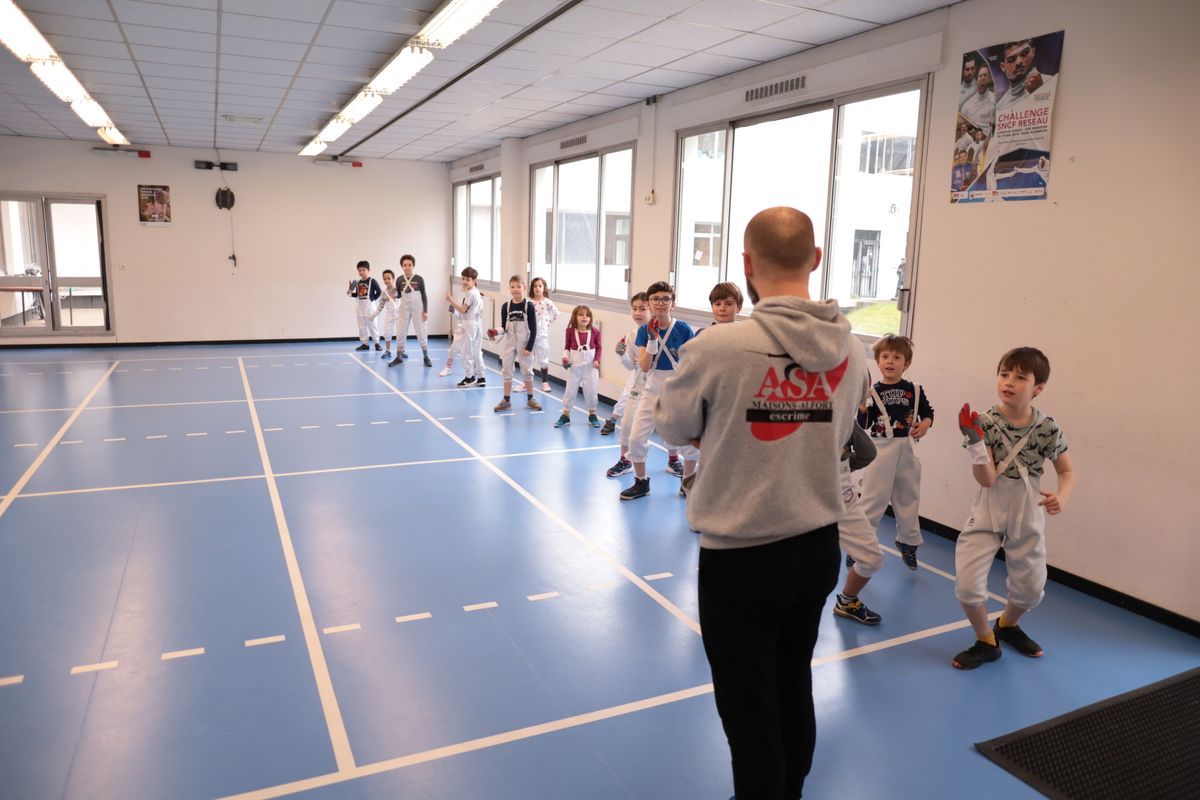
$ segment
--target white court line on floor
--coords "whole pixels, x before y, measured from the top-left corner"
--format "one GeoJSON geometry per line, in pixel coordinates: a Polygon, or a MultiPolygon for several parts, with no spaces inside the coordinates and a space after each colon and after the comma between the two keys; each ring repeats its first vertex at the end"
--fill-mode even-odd
{"type": "Polygon", "coordinates": [[[355,768],[355,761],[328,667],[288,526],[277,484],[272,468],[244,360],[238,359],[243,386],[275,518],[282,550],[303,634],[338,771],[345,772],[355,768]]]}
{"type": "Polygon", "coordinates": [[[54,412],[63,412],[72,411],[72,408],[33,408],[31,409],[14,409],[0,410],[0,415],[37,413],[54,412]]]}
{"type": "Polygon", "coordinates": [[[319,429],[321,425],[317,425],[303,425],[299,426],[299,430],[308,430],[319,429]]]}
{"type": "Polygon", "coordinates": [[[169,366],[168,371],[183,371],[183,367],[170,367],[169,366]]]}
{"type": "Polygon", "coordinates": [[[405,462],[396,462],[368,465],[358,465],[347,467],[327,468],[289,472],[283,472],[275,473],[277,477],[292,477],[338,473],[425,465],[474,461],[475,459],[469,456],[452,458],[422,460],[405,462]]]}
{"type": "MultiPolygon", "coordinates": [[[[834,662],[848,660],[855,657],[888,649],[915,641],[970,627],[970,622],[964,619],[952,623],[918,631],[860,647],[825,656],[814,658],[811,663],[815,667],[834,662]]],[[[1003,612],[999,611],[988,615],[989,621],[999,618],[1003,612]]]]}
{"type": "Polygon", "coordinates": [[[22,448],[37,447],[39,443],[34,442],[32,443],[16,443],[12,446],[15,448],[22,448]]]}
{"type": "Polygon", "coordinates": [[[462,607],[464,612],[471,612],[489,609],[498,607],[498,603],[494,601],[484,602],[475,604],[465,605],[462,607]]]}
{"type": "Polygon", "coordinates": [[[385,425],[389,424],[389,421],[383,420],[385,421],[371,421],[370,425],[385,425]]]}
{"type": "Polygon", "coordinates": [[[76,666],[71,668],[70,675],[84,674],[93,672],[109,670],[117,668],[119,662],[115,660],[110,661],[76,666]]]}
{"type": "Polygon", "coordinates": [[[322,633],[328,635],[360,630],[361,630],[361,624],[357,623],[353,623],[336,626],[330,626],[322,629],[322,633]]]}
{"type": "Polygon", "coordinates": [[[273,635],[249,640],[245,640],[244,644],[246,648],[284,642],[286,638],[285,635],[273,635]]]}
{"type": "Polygon", "coordinates": [[[419,423],[424,421],[421,419],[405,419],[404,422],[407,423],[419,423]]]}
{"type": "Polygon", "coordinates": [[[207,432],[193,432],[191,433],[186,433],[185,436],[188,437],[203,437],[207,436],[207,432]]]}
{"type": "MultiPolygon", "coordinates": [[[[955,576],[951,574],[922,561],[918,560],[918,567],[927,570],[948,580],[953,583],[955,580],[955,576]]],[[[986,595],[997,602],[1003,603],[1007,603],[1007,598],[989,591],[986,595]]],[[[897,550],[890,547],[881,545],[881,549],[899,558],[903,555],[897,550]]]]}
{"type": "Polygon", "coordinates": [[[18,499],[89,493],[182,486],[248,480],[263,479],[264,474],[198,479],[165,482],[96,487],[23,493],[19,495],[18,499]]]}
{"type": "Polygon", "coordinates": [[[285,430],[281,427],[272,427],[270,428],[264,428],[263,431],[266,432],[275,432],[285,430]]]}
{"type": "Polygon", "coordinates": [[[12,675],[14,676],[0,677],[0,687],[21,684],[24,680],[25,675],[12,675]]]}
{"type": "Polygon", "coordinates": [[[228,399],[193,401],[150,403],[107,405],[90,406],[87,410],[89,411],[146,408],[210,405],[229,404],[245,404],[245,399],[228,399]]]}
{"type": "Polygon", "coordinates": [[[669,572],[661,572],[643,576],[646,581],[654,581],[666,579],[674,577],[673,573],[669,572]]]}
{"type": "Polygon", "coordinates": [[[104,438],[103,441],[106,442],[121,442],[126,441],[126,437],[111,437],[109,438],[104,438]]]}
{"type": "Polygon", "coordinates": [[[247,430],[241,429],[237,429],[233,430],[225,430],[225,434],[229,435],[240,434],[245,434],[247,430]]]}
{"type": "Polygon", "coordinates": [[[534,602],[561,597],[561,594],[557,591],[552,591],[544,593],[531,595],[527,595],[527,600],[534,602]]]}
{"type": "Polygon", "coordinates": [[[561,448],[536,451],[530,451],[518,453],[510,453],[484,456],[488,459],[496,459],[511,458],[578,452],[613,449],[617,449],[621,446],[618,442],[610,445],[603,445],[569,448],[561,448]]]}
{"type": "Polygon", "coordinates": [[[503,470],[437,420],[425,409],[399,389],[387,383],[386,379],[364,363],[359,362],[363,369],[390,388],[393,392],[421,414],[536,508],[548,517],[559,527],[616,570],[667,611],[699,636],[700,632],[699,623],[663,595],[655,590],[644,580],[551,509],[503,470]]]}
{"type": "Polygon", "coordinates": [[[429,612],[422,612],[406,615],[398,616],[394,618],[396,623],[404,623],[421,620],[430,619],[433,615],[429,612]]]}
{"type": "Polygon", "coordinates": [[[169,436],[165,434],[159,434],[157,435],[148,435],[144,438],[148,440],[157,439],[165,439],[169,436]]]}
{"type": "Polygon", "coordinates": [[[335,427],[342,428],[355,427],[356,423],[336,423],[335,427]]]}
{"type": "Polygon", "coordinates": [[[59,443],[65,445],[77,445],[82,443],[82,440],[64,440],[59,443]]]}
{"type": "MultiPolygon", "coordinates": [[[[330,350],[325,352],[295,353],[232,354],[203,356],[163,356],[136,358],[77,360],[27,361],[16,361],[0,362],[0,368],[28,366],[85,364],[83,365],[109,365],[116,361],[128,363],[142,363],[184,361],[209,361],[220,360],[233,361],[240,357],[244,359],[261,358],[331,357],[342,355],[353,358],[353,347],[346,351],[330,350]]],[[[448,353],[448,348],[431,348],[430,352],[448,353]]],[[[221,368],[237,368],[233,366],[221,368]]]]}
{"type": "Polygon", "coordinates": [[[94,385],[74,411],[62,425],[48,443],[0,502],[0,519],[6,513],[8,509],[65,434],[79,417],[83,410],[94,397],[104,383],[112,374],[120,362],[112,363],[94,385]]]}
{"type": "Polygon", "coordinates": [[[206,652],[204,647],[197,648],[167,652],[161,653],[160,660],[164,661],[202,655],[206,652]]]}

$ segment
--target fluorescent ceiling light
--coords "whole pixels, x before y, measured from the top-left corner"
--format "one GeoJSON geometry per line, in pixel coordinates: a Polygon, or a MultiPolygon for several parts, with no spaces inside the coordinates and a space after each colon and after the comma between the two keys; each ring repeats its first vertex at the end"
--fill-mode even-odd
{"type": "Polygon", "coordinates": [[[305,156],[314,156],[318,155],[326,149],[327,145],[328,144],[318,139],[313,139],[305,148],[300,151],[298,155],[305,156]]]}
{"type": "Polygon", "coordinates": [[[502,0],[448,0],[418,32],[414,38],[420,43],[428,47],[445,48],[476,26],[502,2],[502,0]]]}
{"type": "Polygon", "coordinates": [[[88,93],[62,61],[56,56],[50,60],[30,62],[30,68],[39,79],[60,99],[68,103],[88,98],[88,93]]]}
{"type": "Polygon", "coordinates": [[[106,128],[113,127],[113,122],[101,106],[95,101],[90,98],[86,98],[71,103],[71,109],[91,128],[106,128]]]}
{"type": "Polygon", "coordinates": [[[380,94],[364,90],[359,92],[351,102],[345,106],[337,116],[351,124],[355,124],[363,119],[382,103],[384,97],[380,94]]]}
{"type": "Polygon", "coordinates": [[[116,127],[110,126],[106,127],[101,127],[97,129],[97,134],[107,143],[113,145],[129,145],[128,141],[120,132],[116,127]]]}
{"type": "Polygon", "coordinates": [[[321,141],[327,144],[335,141],[348,130],[353,125],[340,117],[333,117],[317,135],[316,139],[321,141]]]}
{"type": "Polygon", "coordinates": [[[384,95],[389,95],[406,83],[430,62],[434,59],[433,52],[421,47],[405,47],[367,84],[366,90],[384,95]]]}
{"type": "Polygon", "coordinates": [[[0,0],[0,39],[21,61],[46,60],[55,57],[55,52],[42,35],[19,8],[10,0],[0,0]]]}

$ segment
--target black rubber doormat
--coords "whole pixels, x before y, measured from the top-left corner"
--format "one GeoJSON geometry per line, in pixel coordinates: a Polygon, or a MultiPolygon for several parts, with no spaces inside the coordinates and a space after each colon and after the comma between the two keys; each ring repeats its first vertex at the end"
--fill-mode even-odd
{"type": "Polygon", "coordinates": [[[1064,800],[1162,800],[1176,798],[1194,800],[1200,796],[1200,667],[1136,690],[1085,707],[1045,722],[975,745],[981,753],[1047,797],[1064,800]]]}

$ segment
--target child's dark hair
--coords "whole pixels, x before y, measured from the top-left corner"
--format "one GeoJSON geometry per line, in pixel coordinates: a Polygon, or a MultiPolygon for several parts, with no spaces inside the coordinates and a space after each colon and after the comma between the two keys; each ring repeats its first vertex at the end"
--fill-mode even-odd
{"type": "Polygon", "coordinates": [[[471,267],[465,267],[461,273],[461,277],[470,279],[475,280],[478,278],[478,272],[475,268],[471,267]]]}
{"type": "Polygon", "coordinates": [[[587,315],[589,319],[588,327],[589,331],[593,327],[594,317],[591,309],[585,305],[577,305],[572,311],[569,326],[572,329],[577,329],[577,321],[579,316],[583,314],[587,315]]]}
{"type": "Polygon", "coordinates": [[[368,270],[370,269],[369,261],[365,260],[361,260],[357,262],[356,269],[360,268],[364,268],[368,270]]]}
{"type": "Polygon", "coordinates": [[[913,341],[905,336],[894,335],[889,333],[884,335],[872,345],[872,352],[876,362],[883,352],[893,352],[902,355],[910,365],[913,359],[913,341]]]}
{"type": "Polygon", "coordinates": [[[1050,365],[1047,357],[1039,349],[1031,347],[1019,347],[1010,350],[1001,357],[997,369],[997,373],[1007,369],[1032,374],[1034,378],[1035,384],[1045,384],[1048,380],[1050,373],[1050,365]]]}
{"type": "Polygon", "coordinates": [[[715,304],[718,300],[729,299],[734,301],[739,311],[742,309],[744,301],[742,292],[738,286],[731,282],[724,282],[716,284],[710,292],[709,297],[710,305],[715,304]]]}
{"type": "Polygon", "coordinates": [[[410,261],[415,268],[416,263],[414,255],[409,254],[405,254],[401,256],[400,261],[402,267],[404,263],[406,261],[410,261]]]}
{"type": "Polygon", "coordinates": [[[525,279],[523,275],[519,274],[513,274],[509,279],[508,283],[511,285],[515,283],[519,283],[523,288],[525,285],[525,279]]]}
{"type": "Polygon", "coordinates": [[[645,293],[648,299],[650,295],[666,292],[670,294],[672,303],[676,298],[674,288],[667,282],[661,281],[650,284],[645,293]]]}
{"type": "Polygon", "coordinates": [[[393,270],[389,269],[385,269],[381,274],[385,277],[389,275],[391,275],[394,279],[395,275],[395,274],[393,270]]]}
{"type": "Polygon", "coordinates": [[[542,294],[544,298],[550,298],[550,291],[547,283],[545,279],[541,277],[535,277],[530,282],[529,287],[530,295],[534,294],[534,287],[540,283],[543,288],[542,294]]]}
{"type": "Polygon", "coordinates": [[[648,305],[648,296],[646,292],[639,292],[630,297],[630,303],[631,307],[636,302],[640,302],[644,304],[644,305],[648,305]]]}

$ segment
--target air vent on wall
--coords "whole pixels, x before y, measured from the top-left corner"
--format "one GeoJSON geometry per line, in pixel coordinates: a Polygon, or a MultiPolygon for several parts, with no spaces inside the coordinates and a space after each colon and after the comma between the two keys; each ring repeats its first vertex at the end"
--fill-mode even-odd
{"type": "Polygon", "coordinates": [[[582,145],[587,143],[587,135],[583,135],[560,141],[560,149],[566,149],[582,145]]]}
{"type": "Polygon", "coordinates": [[[481,163],[476,165],[470,166],[468,172],[470,173],[474,173],[483,171],[485,167],[485,164],[481,163]]]}
{"type": "Polygon", "coordinates": [[[763,99],[801,90],[805,88],[806,82],[805,75],[746,90],[745,95],[745,102],[752,102],[763,99]]]}

